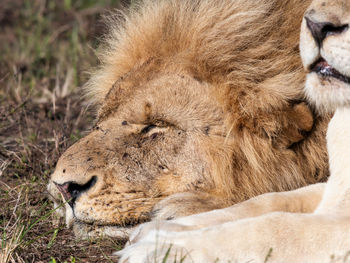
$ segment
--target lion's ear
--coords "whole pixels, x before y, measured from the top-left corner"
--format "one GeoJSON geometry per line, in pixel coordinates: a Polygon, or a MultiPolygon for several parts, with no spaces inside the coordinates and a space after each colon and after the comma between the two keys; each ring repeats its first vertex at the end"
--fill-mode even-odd
{"type": "Polygon", "coordinates": [[[290,114],[291,114],[291,118],[295,120],[295,125],[302,131],[309,131],[312,129],[314,122],[314,118],[312,113],[310,109],[306,103],[302,102],[303,103],[295,104],[293,107],[290,114]]]}
{"type": "Polygon", "coordinates": [[[292,147],[295,143],[299,142],[304,139],[313,127],[314,122],[314,118],[312,112],[307,104],[303,102],[296,104],[292,104],[286,111],[284,115],[285,120],[282,120],[283,125],[280,132],[279,136],[275,136],[274,145],[280,148],[288,148],[292,147]]]}

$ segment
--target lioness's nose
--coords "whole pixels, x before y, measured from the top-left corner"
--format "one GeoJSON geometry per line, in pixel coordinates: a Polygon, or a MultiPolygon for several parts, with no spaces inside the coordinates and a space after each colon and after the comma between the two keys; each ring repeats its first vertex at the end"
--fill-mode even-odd
{"type": "Polygon", "coordinates": [[[317,22],[313,21],[310,17],[305,16],[306,24],[318,46],[321,47],[324,40],[327,36],[331,35],[340,34],[344,32],[348,29],[348,24],[345,24],[338,26],[330,22],[317,22]]]}
{"type": "Polygon", "coordinates": [[[54,183],[58,189],[62,194],[64,198],[72,208],[73,208],[75,200],[84,192],[91,188],[96,182],[98,177],[94,176],[86,183],[87,184],[82,185],[72,182],[67,182],[63,184],[54,183]]]}

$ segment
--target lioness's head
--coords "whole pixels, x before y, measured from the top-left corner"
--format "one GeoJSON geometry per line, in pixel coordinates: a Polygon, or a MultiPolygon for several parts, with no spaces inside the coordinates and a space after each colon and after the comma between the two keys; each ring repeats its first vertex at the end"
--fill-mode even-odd
{"type": "Polygon", "coordinates": [[[300,46],[302,60],[307,73],[306,92],[310,100],[321,110],[333,111],[335,107],[346,106],[350,99],[350,35],[349,25],[350,21],[350,1],[346,0],[326,0],[322,1],[314,1],[306,12],[303,20],[302,27],[300,46]]]}
{"type": "Polygon", "coordinates": [[[49,184],[50,193],[57,201],[61,196],[66,200],[65,215],[68,224],[73,223],[76,233],[85,235],[96,230],[112,235],[119,235],[130,226],[156,217],[164,219],[187,215],[230,205],[265,192],[288,190],[325,179],[327,175],[327,156],[324,145],[325,120],[314,118],[314,114],[303,100],[304,75],[298,52],[298,43],[300,22],[308,3],[303,0],[273,1],[241,0],[204,1],[182,0],[163,0],[159,1],[148,1],[129,14],[123,22],[110,20],[111,34],[102,50],[101,65],[88,83],[88,88],[99,106],[97,122],[91,133],[75,144],[64,153],[58,162],[49,184]],[[122,24],[116,29],[114,23],[122,24]]]}

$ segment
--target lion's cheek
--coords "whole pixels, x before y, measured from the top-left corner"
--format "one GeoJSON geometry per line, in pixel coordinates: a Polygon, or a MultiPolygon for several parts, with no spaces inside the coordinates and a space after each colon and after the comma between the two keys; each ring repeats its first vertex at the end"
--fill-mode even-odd
{"type": "Polygon", "coordinates": [[[115,193],[111,195],[94,196],[90,195],[81,196],[76,202],[74,206],[74,216],[80,221],[87,223],[93,223],[99,225],[119,225],[123,226],[127,225],[131,225],[143,222],[148,221],[150,217],[150,212],[155,204],[161,200],[161,198],[146,196],[144,193],[138,192],[132,193],[115,193]]]}

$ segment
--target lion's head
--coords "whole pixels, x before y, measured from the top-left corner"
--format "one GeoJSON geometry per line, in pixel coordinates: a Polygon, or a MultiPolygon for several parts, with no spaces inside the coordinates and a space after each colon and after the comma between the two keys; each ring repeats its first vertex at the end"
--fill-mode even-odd
{"type": "Polygon", "coordinates": [[[313,113],[303,101],[302,94],[304,75],[298,53],[299,24],[308,4],[305,0],[271,1],[244,0],[204,1],[164,1],[146,1],[121,20],[110,19],[111,32],[106,45],[101,48],[101,65],[87,85],[90,92],[100,106],[96,125],[90,133],[66,151],[58,162],[49,184],[50,193],[57,199],[62,195],[67,202],[65,214],[68,225],[73,223],[76,233],[84,235],[97,232],[103,232],[110,235],[118,235],[129,226],[154,218],[171,218],[227,206],[265,192],[287,190],[326,179],[327,173],[327,156],[324,145],[324,133],[327,121],[320,117],[314,118],[313,113]]]}
{"type": "Polygon", "coordinates": [[[350,36],[349,26],[350,20],[350,2],[343,0],[334,0],[330,1],[314,1],[308,9],[303,18],[300,46],[303,63],[307,73],[306,92],[310,100],[321,110],[331,111],[340,106],[348,106],[350,99],[350,91],[349,87],[350,83],[350,50],[349,46],[350,36]]]}

